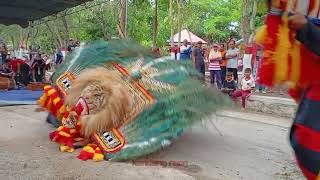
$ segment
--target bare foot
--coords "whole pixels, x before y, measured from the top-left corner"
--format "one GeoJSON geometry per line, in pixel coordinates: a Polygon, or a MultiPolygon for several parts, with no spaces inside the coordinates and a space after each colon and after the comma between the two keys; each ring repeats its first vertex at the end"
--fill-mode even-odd
{"type": "Polygon", "coordinates": [[[245,109],[246,108],[241,108],[241,112],[242,110],[244,113],[245,109]]]}

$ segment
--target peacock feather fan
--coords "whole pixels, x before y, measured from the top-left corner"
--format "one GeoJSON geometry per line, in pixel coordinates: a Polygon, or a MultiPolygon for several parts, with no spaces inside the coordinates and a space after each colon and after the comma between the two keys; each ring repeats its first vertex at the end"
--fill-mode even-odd
{"type": "Polygon", "coordinates": [[[106,142],[104,154],[107,159],[118,161],[138,158],[158,150],[165,146],[170,144],[172,140],[177,138],[195,123],[200,122],[206,119],[214,113],[228,105],[232,104],[228,97],[216,90],[206,87],[202,81],[199,73],[195,70],[190,62],[177,62],[167,57],[157,58],[153,58],[147,50],[132,42],[115,40],[107,42],[101,41],[94,42],[80,48],[74,52],[60,65],[52,79],[56,82],[65,72],[70,72],[78,76],[84,69],[100,67],[105,67],[106,69],[119,70],[123,80],[136,96],[135,103],[137,103],[136,108],[140,107],[139,113],[134,116],[133,119],[125,123],[116,130],[120,136],[108,132],[95,135],[94,139],[105,139],[108,135],[108,140],[117,146],[122,142],[119,137],[124,139],[125,144],[116,151],[108,151],[112,145],[103,140],[98,142],[106,142]],[[137,82],[132,84],[132,79],[137,82]]]}

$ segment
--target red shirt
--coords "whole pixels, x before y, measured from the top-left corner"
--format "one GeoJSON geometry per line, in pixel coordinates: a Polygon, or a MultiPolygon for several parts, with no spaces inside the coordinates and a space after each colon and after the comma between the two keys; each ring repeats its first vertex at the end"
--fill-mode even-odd
{"type": "Polygon", "coordinates": [[[28,64],[26,62],[20,59],[13,59],[11,60],[10,61],[10,65],[12,70],[16,73],[17,73],[17,70],[18,64],[28,64]]]}

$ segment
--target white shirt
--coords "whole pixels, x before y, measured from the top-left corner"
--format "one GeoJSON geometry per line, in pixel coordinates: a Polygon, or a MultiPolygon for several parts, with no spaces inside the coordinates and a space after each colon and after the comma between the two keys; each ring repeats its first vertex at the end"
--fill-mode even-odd
{"type": "Polygon", "coordinates": [[[227,68],[238,68],[238,63],[239,49],[235,48],[233,49],[228,49],[227,54],[226,52],[226,56],[231,55],[236,55],[238,56],[233,58],[227,59],[227,68]]]}
{"type": "Polygon", "coordinates": [[[244,90],[252,90],[250,89],[255,87],[255,82],[253,78],[251,76],[249,80],[246,80],[246,79],[244,76],[241,81],[241,89],[244,90]]]}

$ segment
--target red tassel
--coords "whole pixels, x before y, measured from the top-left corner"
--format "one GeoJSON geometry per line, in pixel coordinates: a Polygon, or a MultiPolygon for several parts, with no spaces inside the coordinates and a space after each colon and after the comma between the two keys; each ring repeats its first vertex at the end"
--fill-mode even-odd
{"type": "Polygon", "coordinates": [[[53,137],[56,137],[58,132],[56,131],[54,131],[50,133],[49,136],[49,137],[51,141],[55,138],[53,137]]]}
{"type": "MultiPolygon", "coordinates": [[[[275,52],[275,48],[277,43],[279,26],[281,22],[281,17],[280,17],[273,15],[268,15],[266,19],[267,30],[268,36],[268,40],[263,43],[264,49],[265,51],[270,52],[275,52]]],[[[259,78],[260,76],[260,83],[269,86],[274,86],[275,63],[273,60],[270,56],[266,56],[268,57],[263,57],[262,63],[260,67],[258,73],[259,78]]]]}
{"type": "Polygon", "coordinates": [[[87,152],[83,150],[82,150],[78,156],[77,157],[77,158],[82,160],[85,161],[93,158],[94,154],[92,153],[87,152]]]}

